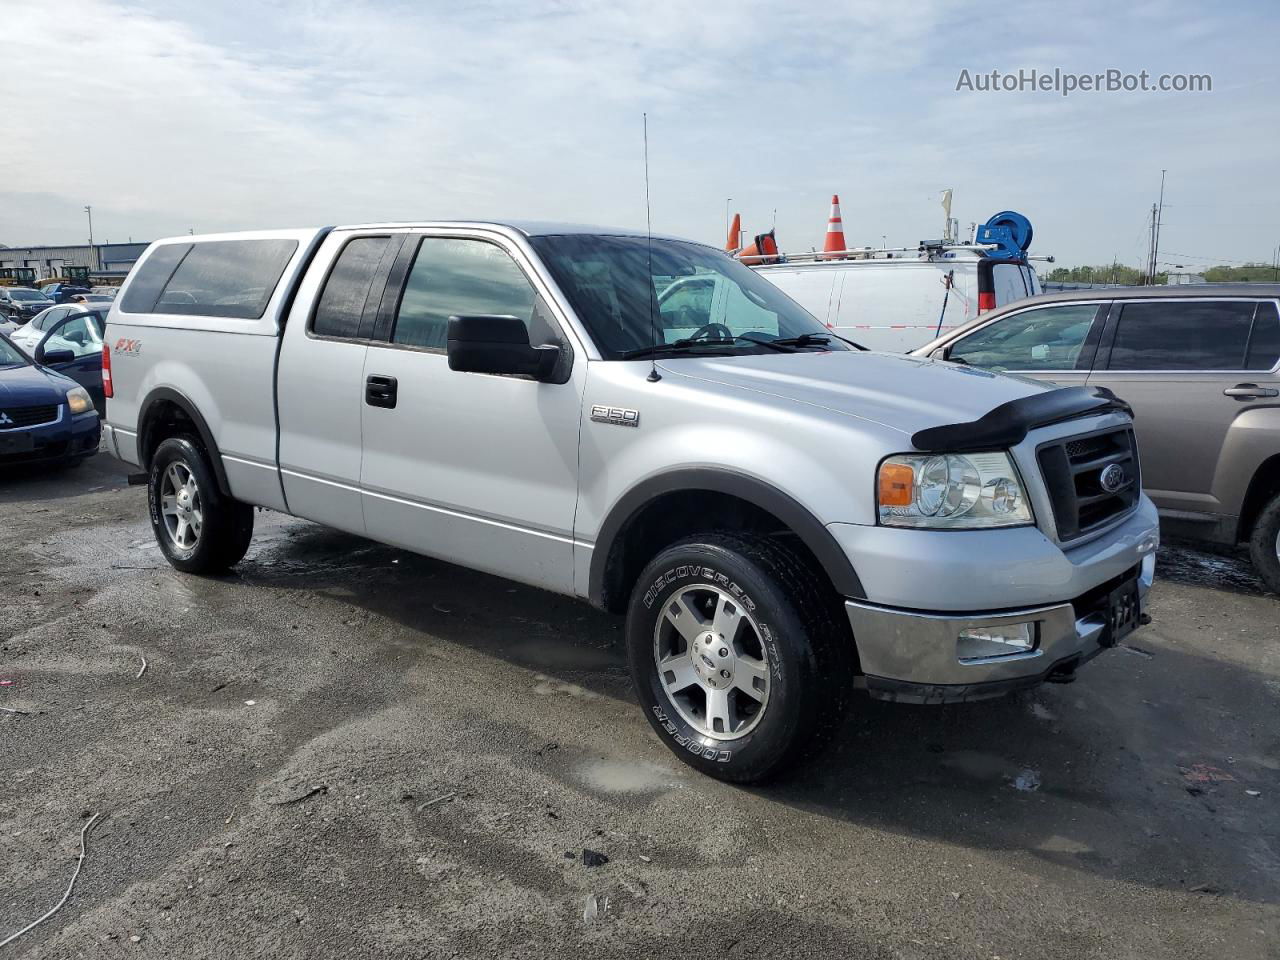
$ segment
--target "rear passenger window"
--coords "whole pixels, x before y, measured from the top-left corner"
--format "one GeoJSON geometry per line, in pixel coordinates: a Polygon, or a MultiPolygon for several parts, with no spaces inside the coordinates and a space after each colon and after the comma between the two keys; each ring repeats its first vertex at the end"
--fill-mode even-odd
{"type": "Polygon", "coordinates": [[[506,252],[494,244],[479,240],[427,237],[422,240],[398,308],[392,342],[443,352],[446,346],[448,318],[457,315],[510,315],[520,318],[530,330],[531,342],[542,343],[547,333],[546,321],[535,317],[535,292],[521,270],[506,252]]]}
{"type": "Polygon", "coordinates": [[[387,236],[353,238],[343,247],[325,283],[312,323],[311,332],[317,336],[350,339],[359,338],[361,319],[379,264],[390,240],[387,236]]]}
{"type": "Polygon", "coordinates": [[[1243,370],[1255,306],[1254,301],[1168,301],[1125,303],[1121,310],[1109,365],[1111,370],[1243,370]]]}
{"type": "Polygon", "coordinates": [[[1280,315],[1274,302],[1259,302],[1255,314],[1253,328],[1250,338],[1246,364],[1246,369],[1253,371],[1268,371],[1274,368],[1280,359],[1280,315]]]}

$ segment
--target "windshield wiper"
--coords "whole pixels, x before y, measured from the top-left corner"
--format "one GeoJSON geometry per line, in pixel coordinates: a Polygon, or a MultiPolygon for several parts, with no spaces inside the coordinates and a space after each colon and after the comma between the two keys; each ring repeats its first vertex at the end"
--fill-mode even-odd
{"type": "Polygon", "coordinates": [[[794,348],[785,341],[768,341],[742,336],[735,336],[731,338],[689,338],[637,348],[622,353],[621,359],[627,360],[644,358],[668,352],[686,352],[692,349],[730,345],[742,342],[772,348],[780,352],[794,352],[794,348]]]}
{"type": "Polygon", "coordinates": [[[831,339],[831,335],[806,333],[794,337],[778,338],[768,342],[773,344],[791,347],[820,346],[828,344],[831,339]]]}

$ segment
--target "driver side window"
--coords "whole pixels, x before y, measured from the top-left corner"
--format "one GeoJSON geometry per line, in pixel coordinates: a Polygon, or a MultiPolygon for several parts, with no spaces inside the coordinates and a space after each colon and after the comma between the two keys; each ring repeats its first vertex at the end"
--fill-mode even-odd
{"type": "Polygon", "coordinates": [[[70,349],[77,359],[85,356],[101,354],[103,341],[101,324],[97,317],[90,314],[79,314],[71,317],[51,331],[43,343],[45,352],[57,349],[70,349]]]}
{"type": "Polygon", "coordinates": [[[990,324],[955,342],[947,355],[948,359],[998,371],[1064,371],[1090,368],[1091,352],[1084,347],[1099,309],[1098,304],[1086,304],[1062,304],[1027,310],[990,324]]]}

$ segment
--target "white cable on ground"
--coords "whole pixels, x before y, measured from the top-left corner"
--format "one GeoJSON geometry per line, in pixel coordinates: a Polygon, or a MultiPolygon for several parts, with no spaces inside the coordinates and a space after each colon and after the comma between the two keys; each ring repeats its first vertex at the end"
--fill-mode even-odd
{"type": "Polygon", "coordinates": [[[89,830],[102,814],[95,813],[82,829],[80,837],[80,854],[74,871],[65,893],[60,901],[43,916],[0,942],[1,949],[47,920],[59,911],[69,899],[86,856],[86,836],[89,830]]]}

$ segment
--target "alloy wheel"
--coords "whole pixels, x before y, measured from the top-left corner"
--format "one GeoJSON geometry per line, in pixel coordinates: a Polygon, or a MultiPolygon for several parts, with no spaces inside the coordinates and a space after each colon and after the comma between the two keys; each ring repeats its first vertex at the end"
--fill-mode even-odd
{"type": "Polygon", "coordinates": [[[654,629],[654,655],[662,688],[675,711],[700,734],[716,740],[733,740],[749,734],[759,723],[767,708],[770,690],[770,673],[760,629],[754,618],[733,595],[707,583],[682,588],[667,600],[654,629]]]}
{"type": "Polygon", "coordinates": [[[162,478],[160,491],[161,511],[167,537],[174,546],[183,551],[190,551],[198,544],[203,520],[200,491],[193,473],[184,461],[175,461],[168,466],[162,478]]]}

